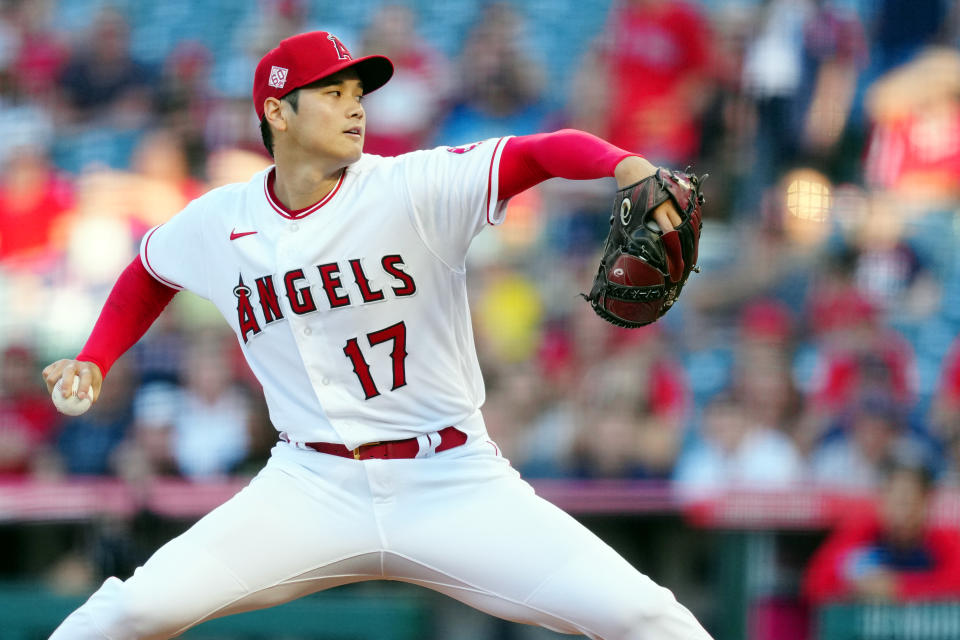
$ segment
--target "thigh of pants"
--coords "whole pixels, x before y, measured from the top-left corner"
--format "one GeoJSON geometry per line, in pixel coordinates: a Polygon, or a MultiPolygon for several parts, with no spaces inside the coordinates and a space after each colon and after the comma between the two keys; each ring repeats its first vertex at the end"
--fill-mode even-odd
{"type": "Polygon", "coordinates": [[[209,618],[278,604],[308,593],[356,581],[381,578],[405,581],[432,588],[499,617],[608,640],[654,638],[661,640],[709,638],[690,613],[667,590],[653,583],[573,518],[537,496],[489,443],[477,442],[426,459],[356,461],[278,446],[269,464],[248,487],[160,550],[125,583],[112,578],[79,610],[66,620],[53,638],[167,638],[209,618]]]}
{"type": "Polygon", "coordinates": [[[381,576],[380,537],[370,507],[369,489],[356,461],[317,454],[327,463],[323,471],[299,465],[296,452],[286,451],[286,445],[277,445],[269,463],[244,490],[208,514],[181,535],[164,545],[125,582],[112,577],[58,628],[50,640],[71,640],[108,637],[112,640],[169,638],[209,618],[275,605],[326,588],[381,576]]]}
{"type": "Polygon", "coordinates": [[[498,617],[542,626],[564,633],[574,633],[611,640],[707,640],[710,636],[672,594],[632,567],[624,558],[576,520],[535,493],[499,454],[496,447],[481,444],[433,461],[433,468],[416,465],[416,461],[397,461],[410,470],[401,474],[381,464],[370,470],[371,487],[394,485],[393,499],[380,505],[377,516],[384,533],[384,570],[389,577],[430,587],[498,617]],[[448,480],[438,487],[438,477],[448,480]]]}

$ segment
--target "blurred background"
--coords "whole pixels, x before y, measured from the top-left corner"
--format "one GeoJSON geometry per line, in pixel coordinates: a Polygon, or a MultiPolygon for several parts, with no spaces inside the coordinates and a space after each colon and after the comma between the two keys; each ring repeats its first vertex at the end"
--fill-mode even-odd
{"type": "MultiPolygon", "coordinates": [[[[0,545],[0,639],[42,638],[108,575],[126,576],[158,546],[234,493],[264,463],[275,437],[256,382],[213,306],[182,292],[140,343],[115,366],[93,411],[69,420],[54,412],[38,372],[49,362],[79,352],[119,271],[135,256],[142,234],[212,187],[243,180],[268,164],[250,100],[253,69],[261,55],[287,35],[318,28],[336,32],[355,55],[387,54],[397,66],[393,81],[368,99],[368,152],[381,154],[573,127],[592,132],[657,163],[709,173],[700,265],[675,309],[654,327],[630,331],[608,327],[572,292],[589,290],[605,230],[614,181],[549,181],[513,199],[505,226],[479,235],[468,258],[477,343],[487,385],[486,421],[505,454],[545,497],[566,508],[689,606],[719,640],[945,639],[960,633],[960,509],[960,136],[960,5],[951,0],[411,0],[394,4],[372,0],[0,0],[0,545]]],[[[494,620],[432,594],[387,583],[346,588],[276,609],[208,623],[185,637],[521,639],[558,636],[494,620]]]]}

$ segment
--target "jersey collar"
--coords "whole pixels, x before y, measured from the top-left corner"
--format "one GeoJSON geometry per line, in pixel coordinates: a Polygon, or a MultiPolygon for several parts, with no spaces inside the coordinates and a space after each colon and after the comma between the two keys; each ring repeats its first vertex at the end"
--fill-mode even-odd
{"type": "Polygon", "coordinates": [[[340,188],[343,183],[347,170],[343,170],[334,188],[322,199],[318,202],[308,207],[297,210],[291,210],[281,203],[274,192],[275,174],[275,166],[266,172],[264,179],[264,190],[267,201],[277,214],[289,219],[301,219],[320,209],[333,198],[340,188]]]}

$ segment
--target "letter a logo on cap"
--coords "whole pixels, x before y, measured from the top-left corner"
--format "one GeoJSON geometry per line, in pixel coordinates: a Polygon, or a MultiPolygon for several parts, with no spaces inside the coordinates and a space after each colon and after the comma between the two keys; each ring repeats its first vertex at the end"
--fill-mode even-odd
{"type": "Polygon", "coordinates": [[[288,72],[287,68],[276,66],[272,66],[268,82],[271,87],[282,89],[286,83],[288,72]]]}
{"type": "Polygon", "coordinates": [[[336,36],[331,34],[326,37],[333,43],[339,60],[348,60],[352,59],[350,54],[348,50],[336,36]]]}

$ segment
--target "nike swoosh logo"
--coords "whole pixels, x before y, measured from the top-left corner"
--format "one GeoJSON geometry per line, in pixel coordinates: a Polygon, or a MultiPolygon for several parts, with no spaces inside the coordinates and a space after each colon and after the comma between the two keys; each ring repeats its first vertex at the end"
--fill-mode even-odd
{"type": "Polygon", "coordinates": [[[258,233],[257,231],[250,231],[237,233],[235,229],[232,229],[230,236],[230,240],[232,241],[242,237],[258,233]]]}

